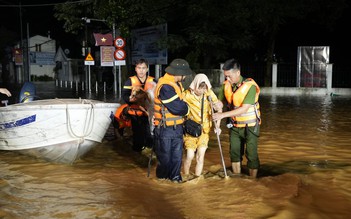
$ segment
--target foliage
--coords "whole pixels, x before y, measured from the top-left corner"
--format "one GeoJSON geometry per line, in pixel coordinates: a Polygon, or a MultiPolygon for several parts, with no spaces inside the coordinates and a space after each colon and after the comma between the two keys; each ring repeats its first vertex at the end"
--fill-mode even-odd
{"type": "MultiPolygon", "coordinates": [[[[128,39],[132,29],[142,27],[164,23],[168,26],[168,37],[160,40],[158,45],[162,48],[168,48],[170,59],[180,57],[186,58],[193,67],[210,68],[228,58],[241,56],[249,51],[254,51],[262,56],[260,60],[266,61],[269,66],[272,61],[275,49],[276,39],[282,27],[302,20],[320,25],[331,29],[346,7],[346,0],[307,0],[284,1],[276,0],[223,0],[219,1],[211,0],[103,0],[93,0],[77,4],[65,4],[56,6],[56,18],[65,22],[65,31],[79,33],[85,26],[80,17],[88,17],[105,20],[110,28],[114,22],[121,32],[122,36],[128,39]]],[[[268,68],[266,78],[270,77],[268,68]]],[[[248,56],[247,59],[253,59],[253,56],[248,56]]],[[[266,85],[270,85],[268,80],[266,85]]]]}
{"type": "Polygon", "coordinates": [[[81,31],[84,27],[84,23],[83,23],[81,18],[87,16],[87,14],[91,14],[93,10],[91,10],[90,4],[85,2],[77,4],[59,4],[55,6],[55,11],[58,11],[54,15],[55,18],[60,21],[64,21],[64,25],[63,28],[64,28],[66,32],[71,32],[69,33],[77,34],[80,29],[81,31]]]}

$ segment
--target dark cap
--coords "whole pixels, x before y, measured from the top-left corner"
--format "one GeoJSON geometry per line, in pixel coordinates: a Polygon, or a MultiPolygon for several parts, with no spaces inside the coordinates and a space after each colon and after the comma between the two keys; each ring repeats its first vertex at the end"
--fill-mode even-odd
{"type": "Polygon", "coordinates": [[[186,60],[182,59],[174,59],[170,64],[165,70],[166,72],[170,74],[179,76],[186,75],[190,75],[194,72],[190,69],[188,62],[186,60]]]}

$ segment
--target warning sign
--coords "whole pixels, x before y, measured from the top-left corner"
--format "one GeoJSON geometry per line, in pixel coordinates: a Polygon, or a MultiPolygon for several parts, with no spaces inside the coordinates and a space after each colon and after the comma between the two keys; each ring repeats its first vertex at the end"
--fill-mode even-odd
{"type": "Polygon", "coordinates": [[[95,65],[94,59],[93,58],[89,52],[85,60],[84,64],[87,65],[95,65]]]}
{"type": "Polygon", "coordinates": [[[89,52],[85,60],[86,61],[94,61],[94,60],[90,53],[89,52]]]}

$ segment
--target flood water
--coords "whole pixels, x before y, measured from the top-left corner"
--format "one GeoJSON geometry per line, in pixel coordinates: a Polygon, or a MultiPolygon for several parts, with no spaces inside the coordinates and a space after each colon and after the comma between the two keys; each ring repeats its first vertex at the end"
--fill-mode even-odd
{"type": "MultiPolygon", "coordinates": [[[[187,218],[191,219],[234,218],[281,218],[285,219],[306,218],[311,219],[348,218],[351,214],[351,145],[349,141],[351,134],[351,98],[339,96],[268,96],[262,95],[260,99],[262,114],[261,135],[259,141],[259,152],[261,163],[257,181],[245,177],[223,178],[215,173],[222,168],[216,135],[212,133],[205,159],[204,176],[188,182],[177,184],[157,180],[155,176],[155,163],[153,163],[149,177],[147,177],[148,156],[132,152],[128,141],[113,138],[113,133],[110,129],[105,140],[83,158],[72,165],[54,164],[8,151],[0,151],[0,218],[110,218],[187,218]]],[[[223,132],[220,137],[227,169],[230,170],[228,131],[223,124],[223,132]]],[[[38,90],[38,94],[48,98],[55,89],[45,89],[45,92],[38,90]]],[[[73,93],[61,91],[55,94],[59,97],[67,97],[73,93]]]]}

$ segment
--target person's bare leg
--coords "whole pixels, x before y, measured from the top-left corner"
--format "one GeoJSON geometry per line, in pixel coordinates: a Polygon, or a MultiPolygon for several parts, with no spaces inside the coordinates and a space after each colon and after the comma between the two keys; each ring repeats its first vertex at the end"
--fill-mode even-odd
{"type": "Polygon", "coordinates": [[[241,174],[241,162],[232,162],[232,169],[234,174],[241,174]]]}
{"type": "Polygon", "coordinates": [[[204,162],[205,153],[207,149],[207,147],[199,147],[196,154],[196,163],[195,174],[196,176],[200,176],[201,175],[203,170],[204,162]]]}
{"type": "Polygon", "coordinates": [[[257,176],[258,169],[249,169],[249,173],[250,177],[254,178],[258,177],[257,176]]]}
{"type": "Polygon", "coordinates": [[[187,149],[186,158],[184,162],[183,168],[184,172],[185,175],[189,175],[190,168],[192,160],[194,157],[195,151],[192,149],[187,149]]]}

